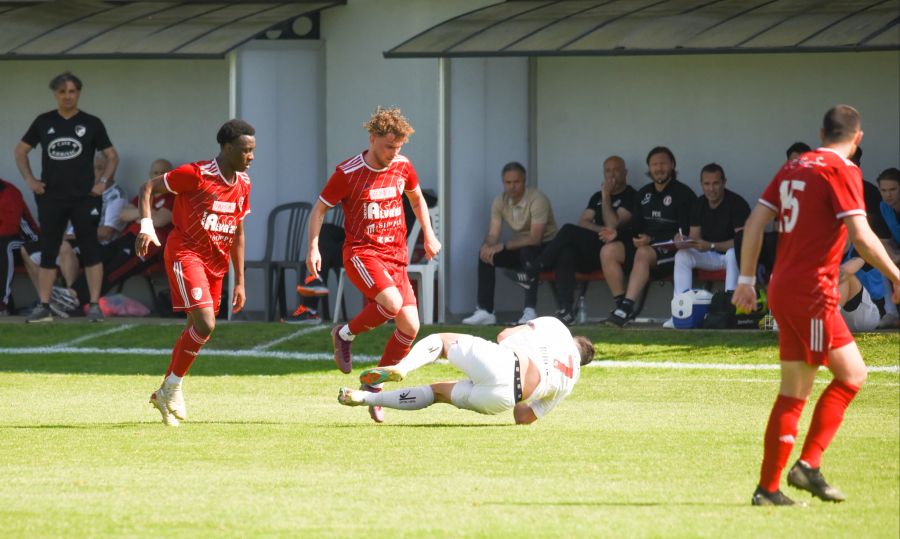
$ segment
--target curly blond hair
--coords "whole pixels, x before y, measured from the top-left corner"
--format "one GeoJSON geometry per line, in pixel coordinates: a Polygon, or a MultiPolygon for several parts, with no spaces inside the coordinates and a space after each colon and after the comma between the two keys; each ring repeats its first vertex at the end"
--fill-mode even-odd
{"type": "Polygon", "coordinates": [[[368,121],[362,125],[370,134],[380,137],[391,133],[400,139],[408,139],[415,131],[403,115],[398,107],[390,108],[386,108],[378,106],[373,114],[368,121]]]}

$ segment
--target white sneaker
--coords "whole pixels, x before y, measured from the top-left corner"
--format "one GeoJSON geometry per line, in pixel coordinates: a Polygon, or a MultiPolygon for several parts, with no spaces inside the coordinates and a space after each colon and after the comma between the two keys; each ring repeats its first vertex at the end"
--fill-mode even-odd
{"type": "Polygon", "coordinates": [[[673,318],[670,317],[669,319],[665,321],[662,325],[663,328],[670,329],[675,329],[674,322],[673,318]]]}
{"type": "Polygon", "coordinates": [[[462,323],[466,325],[496,325],[496,316],[493,314],[479,308],[470,316],[462,320],[462,323]]]}
{"type": "Polygon", "coordinates": [[[184,400],[182,389],[182,384],[172,384],[164,383],[164,389],[166,396],[165,404],[170,413],[180,420],[183,421],[187,419],[186,406],[184,400]]]}
{"type": "Polygon", "coordinates": [[[525,324],[534,319],[538,317],[534,308],[525,308],[523,311],[522,317],[518,320],[517,324],[521,325],[525,324]]]}
{"type": "Polygon", "coordinates": [[[178,427],[180,424],[179,420],[169,411],[165,403],[166,397],[163,385],[158,390],[151,394],[150,401],[149,401],[161,414],[163,423],[172,427],[178,427]]]}

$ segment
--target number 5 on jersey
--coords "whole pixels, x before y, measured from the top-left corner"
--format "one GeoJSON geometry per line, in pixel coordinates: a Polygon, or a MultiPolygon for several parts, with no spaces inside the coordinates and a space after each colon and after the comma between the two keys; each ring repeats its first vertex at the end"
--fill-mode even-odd
{"type": "Polygon", "coordinates": [[[800,192],[805,190],[805,181],[797,180],[783,180],[779,186],[779,190],[781,205],[781,231],[785,233],[790,233],[796,224],[800,209],[798,200],[795,196],[795,192],[800,192]]]}

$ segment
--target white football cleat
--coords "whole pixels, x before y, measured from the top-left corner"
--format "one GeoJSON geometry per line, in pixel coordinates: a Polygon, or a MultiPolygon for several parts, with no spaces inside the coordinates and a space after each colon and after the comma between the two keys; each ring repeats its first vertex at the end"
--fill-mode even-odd
{"type": "Polygon", "coordinates": [[[352,388],[343,387],[339,389],[338,401],[339,403],[346,406],[358,406],[365,405],[364,396],[365,391],[350,389],[352,388]]]}
{"type": "Polygon", "coordinates": [[[493,314],[479,308],[470,316],[462,320],[462,323],[466,325],[496,325],[496,316],[493,314]]]}
{"type": "Polygon", "coordinates": [[[182,384],[172,384],[164,383],[164,388],[166,396],[166,406],[170,413],[180,420],[183,421],[187,419],[186,405],[185,404],[182,389],[182,384]]]}
{"type": "Polygon", "coordinates": [[[172,427],[178,427],[180,424],[179,420],[169,411],[165,403],[165,397],[164,388],[160,387],[158,390],[151,394],[150,401],[149,401],[161,414],[163,423],[172,427]]]}

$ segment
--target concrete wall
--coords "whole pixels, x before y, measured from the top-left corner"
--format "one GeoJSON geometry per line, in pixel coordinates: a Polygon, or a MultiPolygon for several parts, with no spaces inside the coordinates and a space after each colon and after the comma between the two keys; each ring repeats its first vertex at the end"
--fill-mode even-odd
{"type": "MultiPolygon", "coordinates": [[[[57,106],[48,85],[52,77],[66,70],[74,72],[84,83],[79,108],[102,119],[121,159],[116,178],[130,196],[135,196],[139,184],[146,180],[150,164],[154,158],[164,157],[176,163],[214,157],[218,150],[215,138],[216,130],[228,117],[228,70],[225,60],[88,60],[66,61],[0,61],[0,161],[0,176],[16,184],[26,195],[26,199],[34,210],[33,198],[29,196],[14,161],[13,149],[36,116],[57,106]]],[[[37,175],[41,169],[38,149],[30,153],[32,167],[37,175]]]]}

